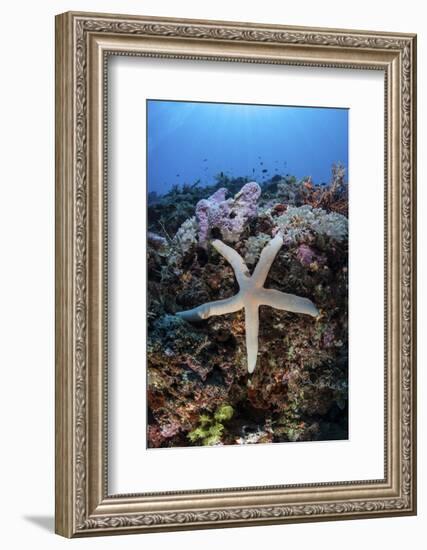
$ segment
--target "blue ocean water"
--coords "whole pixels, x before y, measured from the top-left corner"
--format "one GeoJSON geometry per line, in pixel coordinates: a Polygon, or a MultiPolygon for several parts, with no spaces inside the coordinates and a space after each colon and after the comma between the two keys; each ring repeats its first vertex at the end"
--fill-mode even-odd
{"type": "Polygon", "coordinates": [[[313,183],[318,184],[330,182],[332,164],[339,162],[348,170],[348,109],[330,108],[187,102],[179,101],[147,100],[147,159],[148,191],[163,195],[175,185],[194,184],[197,180],[202,187],[215,184],[215,176],[221,173],[229,177],[247,177],[260,183],[268,180],[276,174],[283,175],[289,174],[300,178],[311,176],[313,183]]]}

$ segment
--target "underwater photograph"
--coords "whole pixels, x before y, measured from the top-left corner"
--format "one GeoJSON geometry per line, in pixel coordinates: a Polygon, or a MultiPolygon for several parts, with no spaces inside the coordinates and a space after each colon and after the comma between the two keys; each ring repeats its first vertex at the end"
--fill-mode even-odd
{"type": "Polygon", "coordinates": [[[193,447],[338,440],[348,440],[348,207],[349,185],[348,156],[348,109],[334,108],[158,100],[147,100],[147,221],[147,332],[147,448],[193,447]]]}

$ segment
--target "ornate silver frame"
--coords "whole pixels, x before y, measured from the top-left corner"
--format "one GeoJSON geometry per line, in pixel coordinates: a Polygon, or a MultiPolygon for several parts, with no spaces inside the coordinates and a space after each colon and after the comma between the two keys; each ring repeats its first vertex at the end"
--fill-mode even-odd
{"type": "Polygon", "coordinates": [[[187,20],[69,12],[56,17],[56,494],[56,532],[67,537],[309,521],[405,515],[416,514],[416,371],[416,261],[415,177],[416,173],[416,36],[410,34],[304,28],[215,21],[187,20]],[[108,55],[132,55],[255,63],[292,64],[322,67],[366,68],[385,72],[386,257],[386,379],[385,476],[383,480],[203,491],[123,495],[109,495],[107,490],[106,415],[106,324],[105,251],[106,59],[108,55]]]}

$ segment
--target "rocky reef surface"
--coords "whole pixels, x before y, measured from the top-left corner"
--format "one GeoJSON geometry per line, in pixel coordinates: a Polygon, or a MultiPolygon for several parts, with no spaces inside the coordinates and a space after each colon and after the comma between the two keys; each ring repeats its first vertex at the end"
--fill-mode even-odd
{"type": "Polygon", "coordinates": [[[348,435],[348,190],[342,166],[335,165],[329,185],[315,185],[308,177],[302,180],[277,175],[260,185],[247,179],[220,177],[215,185],[208,188],[195,185],[172,189],[169,193],[149,203],[147,250],[148,275],[147,350],[148,394],[148,446],[152,448],[165,447],[346,439],[348,435]],[[248,374],[245,341],[244,311],[209,318],[199,323],[189,323],[175,314],[180,311],[232,296],[239,289],[231,266],[209,243],[216,238],[233,247],[253,270],[264,247],[279,230],[285,241],[269,272],[265,287],[309,298],[320,311],[316,318],[262,306],[260,310],[258,364],[253,374],[248,374]]]}

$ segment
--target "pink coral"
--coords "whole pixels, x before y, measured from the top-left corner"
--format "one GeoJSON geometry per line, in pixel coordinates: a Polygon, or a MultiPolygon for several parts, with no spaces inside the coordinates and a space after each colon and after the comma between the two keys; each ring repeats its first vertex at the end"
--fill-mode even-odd
{"type": "Polygon", "coordinates": [[[316,259],[316,255],[312,249],[308,246],[304,244],[303,244],[298,247],[297,254],[297,258],[302,265],[306,267],[311,265],[316,259]]]}
{"type": "Polygon", "coordinates": [[[196,206],[196,215],[199,225],[199,241],[202,242],[207,241],[209,229],[219,224],[222,218],[226,217],[229,213],[229,208],[225,198],[227,190],[225,188],[221,188],[207,199],[203,199],[198,202],[196,206]]]}
{"type": "Polygon", "coordinates": [[[163,237],[153,232],[148,231],[147,234],[147,238],[148,242],[153,248],[158,249],[159,249],[167,245],[167,240],[163,237]]]}
{"type": "Polygon", "coordinates": [[[249,182],[243,186],[241,190],[235,195],[234,199],[226,199],[225,197],[227,190],[222,187],[207,199],[203,199],[198,202],[196,206],[196,213],[199,229],[199,242],[204,246],[209,236],[211,230],[215,228],[219,230],[223,239],[232,242],[236,242],[248,221],[254,218],[257,214],[257,202],[261,193],[261,189],[257,182],[249,182]]]}
{"type": "Polygon", "coordinates": [[[328,327],[324,333],[323,338],[323,340],[325,347],[330,347],[333,345],[335,337],[333,328],[332,327],[328,327]]]}
{"type": "Polygon", "coordinates": [[[161,433],[160,427],[157,425],[149,425],[148,427],[147,434],[148,446],[152,448],[159,448],[165,440],[161,433]]]}
{"type": "Polygon", "coordinates": [[[163,427],[162,427],[160,431],[162,436],[165,438],[170,438],[177,434],[180,431],[181,427],[179,423],[177,422],[173,422],[163,427]]]}

